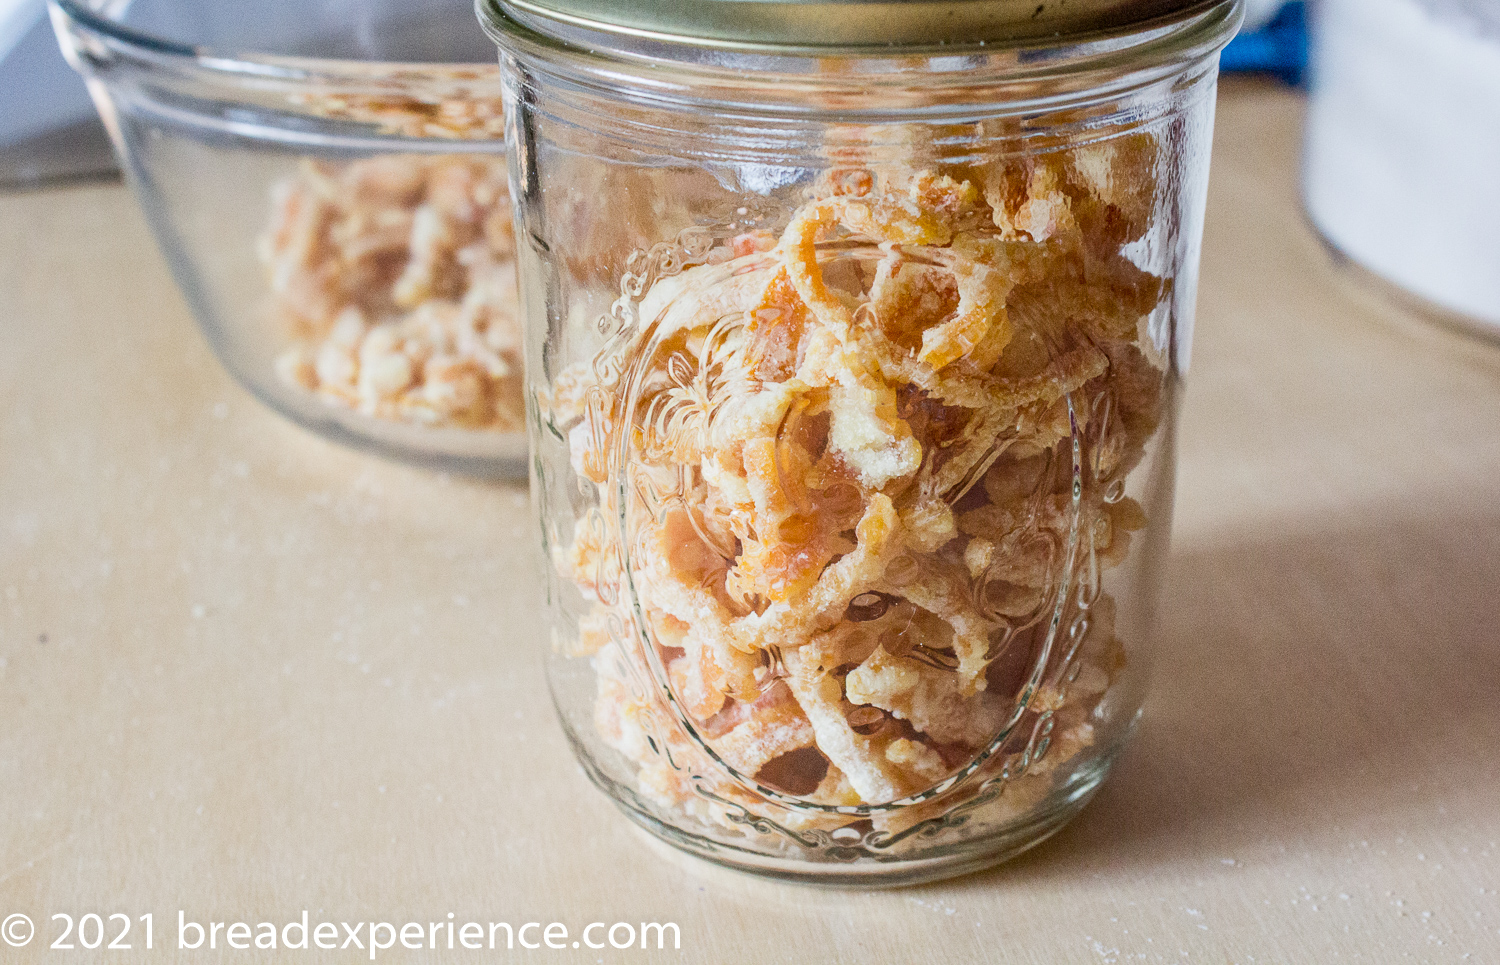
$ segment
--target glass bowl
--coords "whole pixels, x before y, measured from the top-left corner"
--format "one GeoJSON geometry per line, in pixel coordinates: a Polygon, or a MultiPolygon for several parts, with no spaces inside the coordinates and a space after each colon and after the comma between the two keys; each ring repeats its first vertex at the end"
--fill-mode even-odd
{"type": "Polygon", "coordinates": [[[184,294],[220,360],[249,390],[272,408],[326,437],[397,458],[477,476],[522,475],[525,469],[524,411],[503,119],[495,54],[465,0],[254,0],[228,5],[171,0],[52,0],[51,15],[65,55],[86,80],[134,190],[184,294]]]}

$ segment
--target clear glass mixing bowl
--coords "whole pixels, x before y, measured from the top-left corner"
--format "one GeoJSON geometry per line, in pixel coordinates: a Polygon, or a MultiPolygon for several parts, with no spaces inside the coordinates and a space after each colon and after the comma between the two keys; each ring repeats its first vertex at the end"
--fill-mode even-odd
{"type": "Polygon", "coordinates": [[[525,469],[524,407],[498,72],[490,46],[464,0],[254,0],[228,5],[169,0],[53,0],[52,16],[64,53],[84,77],[175,277],[220,359],[259,399],[300,423],[333,439],[396,457],[475,475],[519,475],[525,469]]]}

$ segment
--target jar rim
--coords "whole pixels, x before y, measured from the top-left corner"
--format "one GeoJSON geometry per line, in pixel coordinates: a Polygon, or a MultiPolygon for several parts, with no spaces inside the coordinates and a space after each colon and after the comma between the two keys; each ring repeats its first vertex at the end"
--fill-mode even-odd
{"type": "MultiPolygon", "coordinates": [[[[980,28],[951,36],[932,31],[920,32],[898,23],[896,31],[868,40],[854,40],[849,18],[880,16],[889,31],[889,11],[937,5],[931,0],[752,0],[722,4],[748,10],[757,7],[781,9],[808,8],[842,10],[846,27],[797,34],[797,40],[784,39],[786,24],[767,24],[763,17],[753,24],[731,25],[722,15],[698,35],[638,17],[595,18],[571,9],[585,4],[540,0],[475,0],[476,12],[487,33],[499,43],[505,35],[524,34],[565,46],[575,46],[601,56],[643,54],[662,60],[691,60],[703,51],[769,57],[880,59],[919,56],[962,56],[1006,51],[1035,54],[1104,46],[1148,47],[1161,37],[1177,37],[1208,20],[1222,32],[1225,44],[1242,21],[1244,0],[1186,0],[1127,19],[1068,21],[1074,29],[1014,29],[1008,21],[987,30],[977,20],[970,25],[980,28]]],[[[951,8],[990,6],[994,0],[957,0],[942,5],[951,8]]]]}
{"type": "Polygon", "coordinates": [[[1167,80],[1215,56],[1228,43],[1244,19],[1243,0],[1210,0],[1187,13],[1120,31],[1067,38],[1067,42],[953,46],[749,49],[699,46],[686,41],[632,37],[614,46],[619,37],[555,22],[541,24],[511,9],[511,0],[476,0],[480,21],[500,49],[503,58],[609,97],[719,107],[758,116],[833,113],[848,119],[935,115],[972,107],[976,99],[1003,105],[1007,114],[1079,105],[1102,98],[1109,99],[1167,80]],[[843,107],[829,112],[816,95],[846,95],[843,107]],[[850,104],[883,102],[885,106],[865,111],[850,104]]]}

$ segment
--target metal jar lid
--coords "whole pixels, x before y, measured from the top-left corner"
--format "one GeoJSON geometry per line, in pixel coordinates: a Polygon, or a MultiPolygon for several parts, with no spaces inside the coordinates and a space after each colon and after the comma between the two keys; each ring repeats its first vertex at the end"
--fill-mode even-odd
{"type": "Polygon", "coordinates": [[[1069,42],[1163,26],[1235,2],[1231,0],[480,0],[491,15],[521,18],[550,33],[546,24],[641,40],[770,53],[790,49],[899,49],[1069,42]]]}

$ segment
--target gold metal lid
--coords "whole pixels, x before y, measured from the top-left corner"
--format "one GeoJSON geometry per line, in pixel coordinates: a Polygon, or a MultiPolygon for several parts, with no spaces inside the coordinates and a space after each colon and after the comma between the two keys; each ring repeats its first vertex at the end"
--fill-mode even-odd
{"type": "Polygon", "coordinates": [[[1061,42],[1150,28],[1230,4],[1234,0],[479,0],[489,13],[518,18],[548,32],[546,23],[642,40],[684,43],[717,48],[771,52],[788,49],[831,48],[847,49],[960,47],[1061,42]]]}

